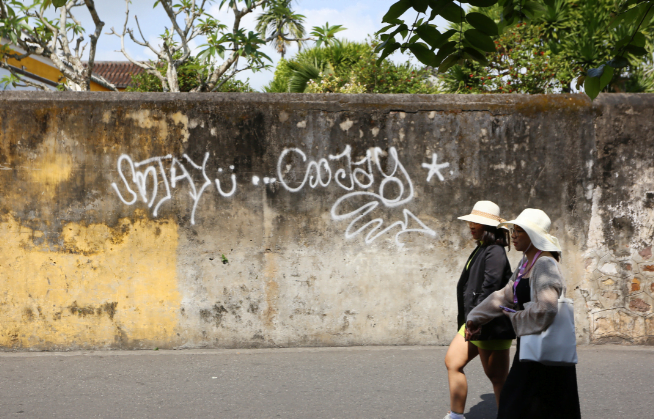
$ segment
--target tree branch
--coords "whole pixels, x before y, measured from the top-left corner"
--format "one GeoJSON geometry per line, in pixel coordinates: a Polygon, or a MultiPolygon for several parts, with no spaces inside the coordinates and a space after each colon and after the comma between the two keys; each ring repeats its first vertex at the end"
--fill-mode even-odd
{"type": "MultiPolygon", "coordinates": [[[[161,0],[161,4],[168,16],[172,24],[175,31],[180,37],[182,44],[184,52],[183,56],[177,61],[181,62],[185,61],[191,55],[191,51],[188,45],[185,33],[179,26],[176,20],[176,16],[169,1],[170,0],[161,0]]],[[[170,52],[171,51],[167,51],[168,56],[170,52]]]]}
{"type": "Polygon", "coordinates": [[[97,43],[100,36],[101,36],[102,30],[105,24],[100,18],[95,7],[94,0],[85,0],[85,3],[92,17],[93,21],[95,25],[95,29],[94,33],[90,35],[90,40],[89,59],[87,65],[86,71],[87,81],[87,89],[90,90],[90,80],[93,73],[97,43]]]}
{"type": "Polygon", "coordinates": [[[8,17],[8,13],[6,7],[6,6],[3,0],[0,0],[0,19],[5,19],[8,17]]]}
{"type": "Polygon", "coordinates": [[[0,68],[3,68],[9,71],[11,75],[20,80],[24,85],[19,85],[16,87],[33,87],[44,91],[51,92],[51,90],[47,88],[44,84],[35,82],[22,78],[15,72],[14,67],[8,64],[4,61],[0,61],[0,68]]]}
{"type": "Polygon", "coordinates": [[[74,3],[70,3],[61,8],[60,16],[59,25],[60,32],[62,36],[59,37],[59,42],[64,55],[70,63],[72,55],[70,50],[69,45],[66,29],[67,18],[70,10],[69,5],[72,5],[74,3]]]}
{"type": "Polygon", "coordinates": [[[219,90],[226,82],[230,80],[237,74],[243,71],[249,70],[253,68],[253,66],[251,65],[238,70],[237,71],[236,66],[230,75],[222,80],[219,84],[212,89],[211,92],[215,92],[219,90]]]}
{"type": "Polygon", "coordinates": [[[204,13],[204,8],[207,0],[203,0],[199,8],[196,8],[196,2],[197,1],[193,0],[192,6],[193,13],[186,22],[186,26],[184,32],[184,36],[190,40],[194,38],[198,35],[193,30],[190,35],[192,36],[188,37],[189,31],[194,28],[194,21],[204,13]]]}
{"type": "Polygon", "coordinates": [[[139,61],[130,56],[125,47],[125,35],[129,34],[131,40],[137,44],[148,48],[155,53],[160,60],[164,59],[163,53],[154,49],[147,40],[146,41],[140,28],[137,17],[135,17],[139,31],[144,42],[139,42],[134,36],[132,30],[128,29],[127,27],[129,19],[129,0],[125,0],[126,10],[126,15],[122,33],[118,34],[112,26],[110,34],[113,34],[120,38],[121,44],[121,48],[120,52],[133,64],[144,70],[147,73],[158,78],[162,84],[162,88],[165,92],[170,90],[166,79],[159,71],[156,65],[144,63],[146,62],[139,61]]]}
{"type": "Polygon", "coordinates": [[[285,33],[280,35],[276,34],[265,39],[266,44],[267,43],[275,39],[281,39],[285,41],[292,42],[299,42],[310,41],[315,40],[315,39],[311,37],[307,38],[287,38],[285,33]]]}
{"type": "MultiPolygon", "coordinates": [[[[208,91],[214,91],[220,77],[224,75],[238,60],[239,56],[239,45],[234,43],[230,57],[226,60],[210,74],[205,85],[208,91]]],[[[248,8],[240,11],[235,0],[232,4],[232,9],[234,13],[234,22],[232,32],[234,35],[239,31],[242,18],[246,15],[250,13],[255,9],[268,3],[271,0],[261,0],[254,3],[248,8]]]]}
{"type": "Polygon", "coordinates": [[[151,45],[145,38],[141,29],[140,24],[136,15],[135,19],[139,33],[143,41],[142,43],[136,40],[136,39],[133,35],[133,31],[130,29],[127,31],[129,34],[132,41],[142,46],[149,48],[159,59],[163,59],[164,56],[161,50],[157,50],[153,47],[151,45]]]}
{"type": "MultiPolygon", "coordinates": [[[[41,54],[51,59],[51,60],[65,77],[72,82],[77,84],[77,76],[60,58],[57,53],[57,41],[62,42],[60,39],[60,29],[50,24],[44,17],[41,11],[37,7],[36,11],[39,20],[53,33],[52,38],[52,44],[49,50],[44,49],[44,50],[41,54]]],[[[65,18],[67,11],[62,7],[62,13],[65,18]]],[[[65,19],[63,21],[64,25],[63,27],[65,30],[65,19]]],[[[65,39],[65,32],[63,36],[65,39]]],[[[47,43],[45,45],[47,48],[47,43]]]]}

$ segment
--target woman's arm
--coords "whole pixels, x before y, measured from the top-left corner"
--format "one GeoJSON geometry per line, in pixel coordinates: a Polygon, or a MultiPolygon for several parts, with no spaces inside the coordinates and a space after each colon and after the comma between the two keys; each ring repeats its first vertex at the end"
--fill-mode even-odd
{"type": "Polygon", "coordinates": [[[512,278],[504,288],[492,293],[468,314],[467,318],[467,322],[472,322],[475,326],[479,327],[489,322],[494,318],[502,315],[503,311],[500,307],[501,306],[513,307],[513,283],[516,275],[515,271],[512,278]]]}
{"type": "Polygon", "coordinates": [[[524,310],[513,313],[505,313],[510,317],[517,335],[520,336],[539,333],[546,329],[553,322],[558,310],[558,299],[563,291],[563,279],[554,259],[548,257],[544,257],[539,259],[532,269],[531,277],[530,281],[532,289],[532,294],[536,298],[531,303],[527,303],[524,310]]]}

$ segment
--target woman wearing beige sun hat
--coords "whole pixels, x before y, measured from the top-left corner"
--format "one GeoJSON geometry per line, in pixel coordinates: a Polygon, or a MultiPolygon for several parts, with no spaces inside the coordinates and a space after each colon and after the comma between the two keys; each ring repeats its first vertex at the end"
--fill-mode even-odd
{"type": "Polygon", "coordinates": [[[509,245],[508,231],[497,227],[503,220],[500,216],[500,207],[490,201],[479,201],[474,206],[470,214],[458,218],[467,222],[472,238],[478,244],[465,264],[457,285],[457,301],[458,311],[457,320],[459,332],[455,336],[450,345],[445,358],[450,392],[450,411],[444,418],[451,419],[459,419],[463,417],[467,395],[467,381],[463,370],[466,365],[478,355],[488,378],[492,381],[496,397],[498,399],[509,369],[510,361],[509,350],[515,335],[510,322],[506,319],[498,318],[485,325],[481,334],[475,341],[466,341],[464,337],[466,315],[477,305],[495,291],[503,288],[511,275],[511,268],[504,248],[509,245]]]}
{"type": "Polygon", "coordinates": [[[516,219],[499,225],[511,228],[511,236],[515,249],[524,253],[523,259],[506,286],[489,297],[467,315],[466,338],[473,338],[482,330],[481,326],[496,318],[510,318],[518,338],[518,347],[510,372],[500,396],[498,419],[581,418],[575,366],[554,366],[533,362],[520,362],[520,336],[537,334],[547,329],[558,313],[558,298],[565,294],[565,284],[559,265],[561,249],[558,239],[550,234],[551,220],[543,211],[536,209],[525,209],[516,219]]]}

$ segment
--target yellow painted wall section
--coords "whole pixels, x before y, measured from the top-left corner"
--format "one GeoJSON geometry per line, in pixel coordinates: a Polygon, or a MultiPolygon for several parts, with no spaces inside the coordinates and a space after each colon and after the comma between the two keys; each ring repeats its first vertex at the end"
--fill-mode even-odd
{"type": "Polygon", "coordinates": [[[51,200],[56,196],[57,188],[59,184],[69,179],[73,170],[73,165],[72,156],[66,152],[64,148],[57,144],[57,140],[55,135],[48,135],[39,147],[39,153],[30,166],[29,176],[31,181],[37,183],[36,187],[43,195],[46,199],[51,200]]]}
{"type": "Polygon", "coordinates": [[[102,224],[83,225],[72,223],[65,225],[61,237],[64,243],[63,250],[51,251],[44,245],[34,245],[45,233],[22,226],[10,214],[2,217],[0,224],[0,289],[0,346],[7,348],[53,349],[88,348],[134,348],[169,347],[176,341],[178,318],[181,296],[177,288],[176,269],[176,250],[178,242],[177,224],[166,220],[121,219],[116,227],[110,228],[102,224]]]}
{"type": "MultiPolygon", "coordinates": [[[[14,59],[8,58],[8,63],[15,67],[23,69],[28,72],[54,82],[59,83],[63,78],[62,73],[56,68],[48,64],[42,62],[30,57],[26,57],[19,61],[14,59]]],[[[92,81],[91,84],[91,91],[110,91],[110,89],[92,81]]]]}

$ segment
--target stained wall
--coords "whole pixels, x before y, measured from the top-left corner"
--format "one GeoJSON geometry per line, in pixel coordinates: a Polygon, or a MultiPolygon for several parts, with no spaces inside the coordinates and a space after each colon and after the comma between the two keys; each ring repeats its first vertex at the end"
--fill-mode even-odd
{"type": "MultiPolygon", "coordinates": [[[[582,95],[525,96],[513,95],[384,95],[17,93],[0,95],[0,340],[0,348],[33,350],[307,346],[448,344],[456,330],[456,280],[473,246],[464,223],[458,220],[477,200],[488,199],[499,203],[507,220],[529,206],[546,211],[561,242],[569,295],[574,299],[579,343],[614,341],[643,344],[654,343],[654,261],[651,250],[654,221],[653,95],[602,95],[592,104],[582,95]]],[[[508,254],[515,267],[520,256],[514,250],[508,254]]]]}

